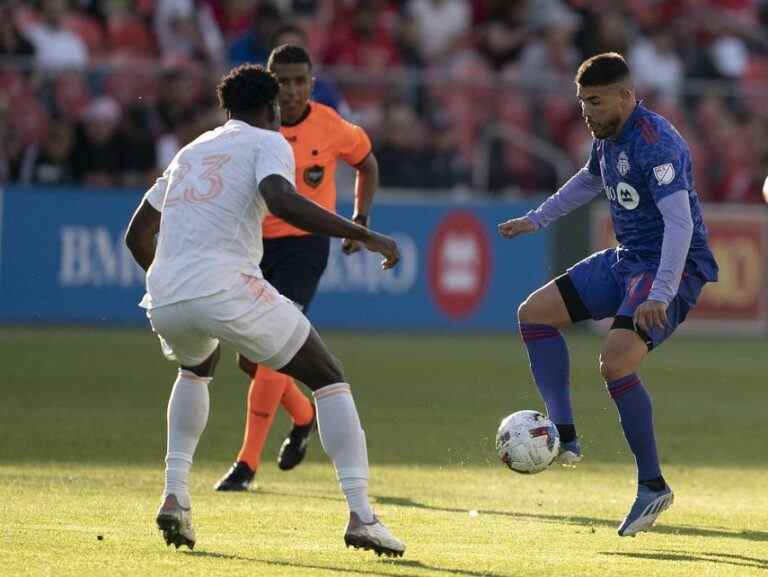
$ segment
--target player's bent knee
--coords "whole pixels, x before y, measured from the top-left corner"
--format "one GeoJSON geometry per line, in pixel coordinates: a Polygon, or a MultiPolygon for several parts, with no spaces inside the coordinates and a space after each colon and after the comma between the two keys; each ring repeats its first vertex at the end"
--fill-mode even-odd
{"type": "Polygon", "coordinates": [[[607,381],[612,381],[624,377],[637,371],[645,353],[633,343],[620,343],[609,343],[602,352],[599,359],[600,371],[603,378],[607,381]]]}
{"type": "Polygon", "coordinates": [[[559,289],[553,281],[533,292],[518,308],[517,315],[519,324],[541,324],[553,326],[559,328],[563,328],[571,324],[571,320],[559,289]]]}
{"type": "Polygon", "coordinates": [[[249,377],[254,378],[258,367],[258,364],[252,362],[243,355],[238,353],[237,355],[238,365],[241,370],[246,373],[249,377]]]}
{"type": "Polygon", "coordinates": [[[632,370],[628,370],[627,364],[623,362],[620,356],[612,356],[602,352],[599,359],[600,372],[604,380],[608,382],[621,378],[633,372],[632,370]]]}
{"type": "Polygon", "coordinates": [[[200,377],[212,377],[221,355],[221,347],[217,346],[213,353],[202,363],[194,367],[186,366],[182,366],[183,369],[187,370],[200,377]]]}
{"type": "Polygon", "coordinates": [[[519,324],[547,324],[547,315],[545,299],[542,295],[540,291],[537,291],[527,297],[519,306],[517,312],[517,316],[519,324]]]}
{"type": "Polygon", "coordinates": [[[529,299],[527,299],[521,303],[517,310],[517,315],[518,323],[521,324],[527,323],[528,324],[532,323],[533,321],[531,317],[531,308],[529,304],[529,299]]]}

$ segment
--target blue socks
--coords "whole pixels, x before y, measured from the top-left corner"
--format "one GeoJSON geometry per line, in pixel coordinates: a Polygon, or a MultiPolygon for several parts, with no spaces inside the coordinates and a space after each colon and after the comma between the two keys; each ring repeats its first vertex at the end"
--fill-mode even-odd
{"type": "Polygon", "coordinates": [[[638,472],[638,478],[640,483],[662,477],[657,454],[653,425],[652,408],[651,400],[638,375],[634,373],[607,383],[608,390],[618,409],[621,424],[626,438],[636,460],[638,472]]]}
{"type": "MultiPolygon", "coordinates": [[[[520,333],[527,348],[532,373],[540,393],[545,403],[549,417],[558,427],[565,443],[575,438],[574,420],[571,405],[569,379],[569,355],[565,341],[557,328],[547,325],[520,323],[520,333]]],[[[659,481],[663,486],[654,433],[651,399],[638,376],[635,373],[607,383],[608,390],[617,407],[626,439],[636,459],[639,483],[659,481]]]]}
{"type": "Polygon", "coordinates": [[[558,329],[548,325],[530,324],[520,323],[520,333],[527,348],[531,370],[540,393],[545,403],[549,418],[557,425],[559,430],[566,425],[573,439],[562,439],[566,442],[575,439],[574,420],[571,405],[569,375],[569,353],[564,339],[558,329]]]}

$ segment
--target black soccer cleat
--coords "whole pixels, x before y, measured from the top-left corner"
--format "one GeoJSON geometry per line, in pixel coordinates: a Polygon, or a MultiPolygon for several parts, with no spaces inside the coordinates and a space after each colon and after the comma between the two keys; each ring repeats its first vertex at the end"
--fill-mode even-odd
{"type": "Polygon", "coordinates": [[[219,480],[214,486],[214,491],[241,492],[248,491],[252,484],[252,489],[256,490],[257,486],[254,480],[255,473],[245,461],[237,461],[232,466],[226,475],[219,480]]]}
{"type": "Polygon", "coordinates": [[[309,442],[309,437],[316,424],[316,411],[313,405],[313,416],[311,422],[306,425],[300,426],[294,426],[282,444],[278,456],[278,467],[283,471],[291,470],[302,462],[305,456],[309,442]]]}

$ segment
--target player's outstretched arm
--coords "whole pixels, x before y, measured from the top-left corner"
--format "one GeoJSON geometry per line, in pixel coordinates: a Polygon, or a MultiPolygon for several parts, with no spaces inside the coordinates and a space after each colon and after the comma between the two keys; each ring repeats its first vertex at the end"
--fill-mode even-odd
{"type": "Polygon", "coordinates": [[[531,211],[523,217],[509,220],[500,224],[498,228],[501,235],[505,238],[509,239],[524,233],[532,232],[545,227],[579,207],[589,202],[603,190],[603,183],[601,177],[592,173],[585,167],[568,180],[556,193],[549,197],[536,209],[531,211]]]}
{"type": "Polygon", "coordinates": [[[147,272],[155,256],[156,238],[159,231],[161,215],[145,198],[131,218],[125,237],[125,244],[138,264],[147,272]]]}
{"type": "Polygon", "coordinates": [[[400,257],[396,242],[391,238],[366,228],[327,210],[297,193],[293,185],[281,176],[274,174],[263,179],[259,184],[259,190],[272,214],[301,229],[316,234],[359,241],[370,251],[382,254],[386,258],[382,263],[383,268],[388,269],[396,265],[400,257]]]}

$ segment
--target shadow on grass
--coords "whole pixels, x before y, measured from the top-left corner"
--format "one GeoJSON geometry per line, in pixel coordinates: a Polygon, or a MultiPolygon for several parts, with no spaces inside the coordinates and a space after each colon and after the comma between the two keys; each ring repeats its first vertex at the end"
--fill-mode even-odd
{"type": "MultiPolygon", "coordinates": [[[[618,519],[605,519],[590,517],[507,511],[479,510],[479,514],[507,516],[511,517],[537,520],[548,522],[589,527],[605,527],[616,528],[618,524],[618,519]]],[[[743,531],[739,532],[686,526],[674,526],[656,525],[652,531],[656,533],[674,535],[742,539],[750,541],[768,541],[768,532],[760,531],[743,531]]],[[[376,497],[376,502],[381,504],[454,513],[468,514],[468,511],[464,509],[434,506],[418,502],[408,498],[381,496],[376,497]]]]}
{"type": "MultiPolygon", "coordinates": [[[[192,550],[194,551],[182,551],[183,554],[194,557],[221,559],[236,561],[246,561],[269,565],[299,569],[308,569],[326,571],[336,574],[359,574],[383,577],[400,577],[404,574],[378,571],[373,569],[356,569],[333,565],[319,565],[267,559],[262,559],[222,553],[192,550]]],[[[453,569],[428,565],[416,560],[388,559],[381,559],[380,568],[389,566],[410,568],[427,571],[443,575],[460,575],[472,577],[513,577],[512,575],[489,572],[479,572],[462,569],[453,569]]],[[[418,577],[418,575],[407,575],[403,577],[418,577]]]]}
{"type": "Polygon", "coordinates": [[[626,557],[637,559],[642,559],[660,561],[685,562],[698,562],[729,565],[734,566],[768,570],[768,558],[757,558],[740,555],[721,553],[696,553],[684,551],[662,550],[655,550],[648,552],[601,552],[602,555],[626,557]]]}
{"type": "Polygon", "coordinates": [[[320,494],[297,494],[280,491],[259,488],[258,490],[249,492],[256,497],[263,495],[268,495],[282,497],[294,497],[332,501],[343,502],[345,501],[344,497],[339,494],[335,496],[320,494]]]}

